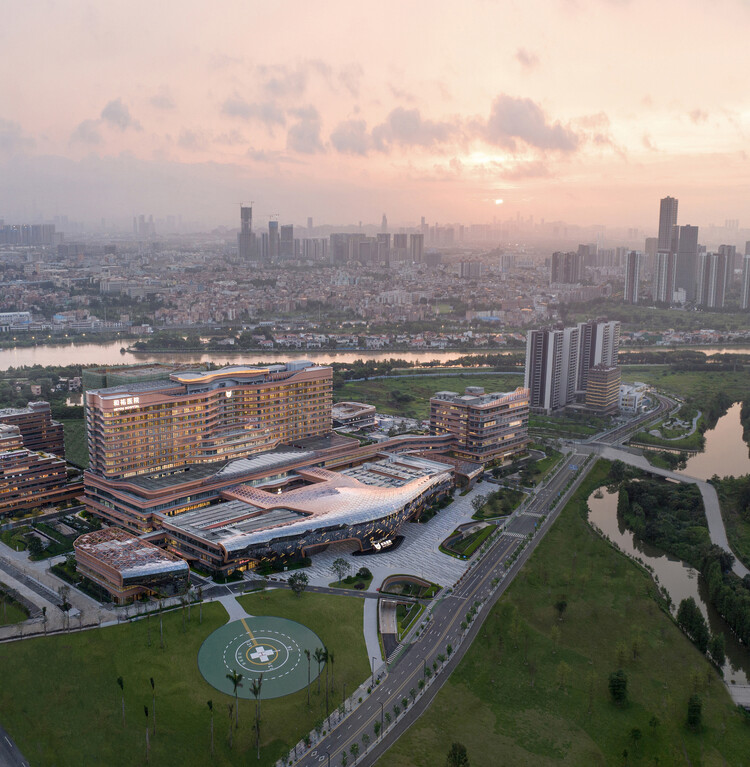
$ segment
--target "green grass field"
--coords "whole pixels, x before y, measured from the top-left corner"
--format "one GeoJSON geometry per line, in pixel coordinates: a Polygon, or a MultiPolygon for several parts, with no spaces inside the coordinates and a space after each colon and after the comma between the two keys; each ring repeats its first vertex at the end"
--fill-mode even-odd
{"type": "Polygon", "coordinates": [[[483,386],[487,392],[514,390],[523,384],[523,376],[498,373],[485,375],[470,375],[382,379],[345,383],[334,390],[334,401],[349,400],[360,401],[375,405],[378,412],[414,418],[425,419],[429,417],[429,399],[438,391],[454,391],[462,393],[467,386],[483,386]]]}
{"type": "Polygon", "coordinates": [[[513,766],[592,765],[750,765],[750,727],[738,712],[714,669],[655,603],[651,578],[601,539],[588,526],[580,512],[580,503],[604,478],[607,464],[599,464],[585,482],[577,498],[570,502],[507,593],[491,611],[472,647],[422,718],[378,762],[379,767],[425,767],[444,764],[452,741],[465,744],[471,765],[513,766]],[[622,665],[627,675],[629,703],[621,709],[610,702],[607,687],[608,675],[618,668],[616,645],[625,643],[627,658],[622,665]],[[696,689],[702,698],[704,729],[697,735],[685,727],[687,700],[696,689]],[[553,605],[564,596],[568,607],[561,622],[553,605]],[[634,660],[631,649],[635,640],[640,648],[634,660]],[[636,728],[642,736],[636,742],[630,734],[636,728]]]}
{"type": "MultiPolygon", "coordinates": [[[[113,767],[145,763],[145,706],[152,707],[150,677],[154,678],[156,688],[157,732],[151,739],[151,765],[234,765],[252,760],[253,764],[270,765],[321,718],[323,694],[311,696],[312,709],[307,708],[305,690],[277,700],[262,702],[261,760],[256,762],[252,729],[254,701],[240,701],[240,722],[231,751],[228,744],[228,704],[234,701],[205,683],[197,667],[197,652],[205,637],[228,620],[220,603],[204,604],[202,626],[198,621],[198,609],[193,606],[192,617],[183,635],[181,611],[164,615],[166,649],[159,649],[158,619],[150,619],[152,646],[148,647],[146,622],[1,645],[0,720],[33,766],[102,765],[113,767]],[[209,759],[209,699],[214,702],[215,756],[209,759]],[[117,676],[123,676],[127,722],[123,728],[117,676]]],[[[344,680],[351,692],[370,671],[362,631],[363,600],[309,593],[296,600],[288,590],[241,598],[244,606],[253,614],[274,614],[307,624],[335,654],[335,679],[339,691],[344,680]]]]}
{"type": "Polygon", "coordinates": [[[84,468],[88,467],[89,460],[86,439],[85,421],[82,419],[65,419],[61,421],[63,425],[66,456],[67,460],[76,465],[84,468]]]}
{"type": "MultiPolygon", "coordinates": [[[[21,622],[27,619],[28,615],[26,611],[8,597],[4,599],[0,595],[0,626],[5,626],[21,622]]],[[[3,592],[3,584],[0,582],[0,592],[3,592]]]]}
{"type": "Polygon", "coordinates": [[[622,365],[622,381],[641,381],[652,385],[661,390],[686,398],[690,398],[698,402],[711,399],[716,391],[724,391],[736,402],[750,393],[750,381],[746,372],[719,371],[672,371],[669,365],[622,365]]]}

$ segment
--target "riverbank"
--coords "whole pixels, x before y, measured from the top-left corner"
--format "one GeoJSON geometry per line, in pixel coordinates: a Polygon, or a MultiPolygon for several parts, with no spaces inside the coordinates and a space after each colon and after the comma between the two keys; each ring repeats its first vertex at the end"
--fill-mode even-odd
{"type": "Polygon", "coordinates": [[[608,464],[600,461],[581,486],[525,566],[523,577],[517,579],[490,613],[478,638],[426,713],[382,758],[377,767],[426,767],[443,763],[452,741],[464,743],[471,763],[484,763],[488,754],[502,754],[502,764],[532,764],[546,767],[561,764],[621,764],[624,750],[632,753],[638,764],[707,764],[742,764],[750,747],[750,732],[712,667],[655,603],[655,589],[649,576],[603,540],[585,521],[586,498],[607,480],[608,464]],[[621,665],[627,675],[629,704],[621,707],[611,704],[607,690],[608,676],[621,665]],[[696,687],[703,701],[704,731],[698,736],[684,726],[687,702],[696,687]],[[554,604],[564,599],[566,607],[561,617],[554,604]],[[618,658],[618,643],[627,646],[624,658],[618,658]],[[640,731],[637,746],[631,736],[634,729],[640,731]]]}

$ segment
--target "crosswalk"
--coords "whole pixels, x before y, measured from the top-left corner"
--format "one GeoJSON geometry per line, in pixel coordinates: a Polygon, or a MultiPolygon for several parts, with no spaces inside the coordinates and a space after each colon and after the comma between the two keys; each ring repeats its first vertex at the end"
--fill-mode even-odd
{"type": "Polygon", "coordinates": [[[509,537],[520,540],[525,539],[528,537],[526,534],[514,532],[506,531],[501,534],[504,536],[509,537]]]}

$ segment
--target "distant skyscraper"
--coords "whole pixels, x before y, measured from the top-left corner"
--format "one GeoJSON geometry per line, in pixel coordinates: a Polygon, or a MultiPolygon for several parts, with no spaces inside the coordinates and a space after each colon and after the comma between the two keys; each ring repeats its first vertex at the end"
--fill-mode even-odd
{"type": "Polygon", "coordinates": [[[750,253],[746,253],[743,260],[742,278],[740,296],[740,306],[742,310],[750,310],[750,253]]]}
{"type": "Polygon", "coordinates": [[[382,232],[377,234],[377,262],[387,264],[390,262],[391,236],[388,232],[382,232]]]}
{"type": "Polygon", "coordinates": [[[556,252],[552,254],[551,265],[551,275],[550,282],[553,284],[576,284],[581,282],[583,274],[583,266],[585,254],[580,252],[556,252]]]}
{"type": "Polygon", "coordinates": [[[684,289],[686,301],[694,301],[696,296],[696,280],[698,261],[698,227],[687,225],[677,227],[678,234],[677,239],[675,270],[675,290],[684,289]]]}
{"type": "Polygon", "coordinates": [[[734,279],[734,273],[738,266],[736,256],[736,245],[721,244],[718,249],[718,253],[724,255],[726,259],[726,280],[727,288],[731,285],[734,279]]]}
{"type": "Polygon", "coordinates": [[[254,236],[252,232],[252,207],[241,206],[240,212],[241,214],[241,228],[238,234],[238,250],[239,256],[242,261],[250,261],[254,256],[254,236]]]}
{"type": "Polygon", "coordinates": [[[313,228],[313,219],[312,217],[308,217],[307,220],[307,228],[308,230],[312,230],[313,228]]]}
{"type": "Polygon", "coordinates": [[[279,226],[278,221],[270,220],[268,224],[269,255],[269,259],[272,260],[278,259],[280,251],[280,247],[279,226]]]}
{"type": "Polygon", "coordinates": [[[637,304],[639,299],[639,289],[641,268],[642,254],[637,251],[631,251],[626,258],[625,274],[624,297],[624,302],[630,304],[637,304]]]}
{"type": "Polygon", "coordinates": [[[699,264],[697,276],[696,304],[703,307],[713,309],[724,307],[727,283],[727,256],[723,253],[704,253],[699,255],[699,264]]]}
{"type": "Polygon", "coordinates": [[[668,250],[658,250],[653,273],[653,300],[655,303],[670,304],[674,301],[675,281],[675,268],[676,254],[668,250]]]}
{"type": "Polygon", "coordinates": [[[281,258],[293,259],[295,255],[294,242],[294,230],[293,225],[282,225],[280,228],[280,237],[279,254],[281,258]]]}
{"type": "Polygon", "coordinates": [[[388,225],[387,218],[385,213],[383,213],[381,225],[381,232],[385,233],[388,232],[388,225]]]}
{"type": "Polygon", "coordinates": [[[658,242],[658,250],[670,250],[672,246],[672,234],[674,228],[677,224],[678,202],[677,198],[667,197],[660,200],[660,208],[658,242]]]}
{"type": "Polygon", "coordinates": [[[410,234],[410,249],[411,261],[415,263],[422,263],[424,259],[424,235],[420,233],[421,234],[410,234]]]}

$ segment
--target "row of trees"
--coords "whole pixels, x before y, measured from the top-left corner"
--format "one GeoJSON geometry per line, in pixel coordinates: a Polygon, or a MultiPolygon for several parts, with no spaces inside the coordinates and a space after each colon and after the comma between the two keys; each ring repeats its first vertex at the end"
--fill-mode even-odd
{"type": "Polygon", "coordinates": [[[703,654],[707,653],[720,669],[725,663],[725,639],[723,633],[711,634],[704,618],[694,599],[692,597],[681,600],[676,617],[678,624],[703,654]]]}

